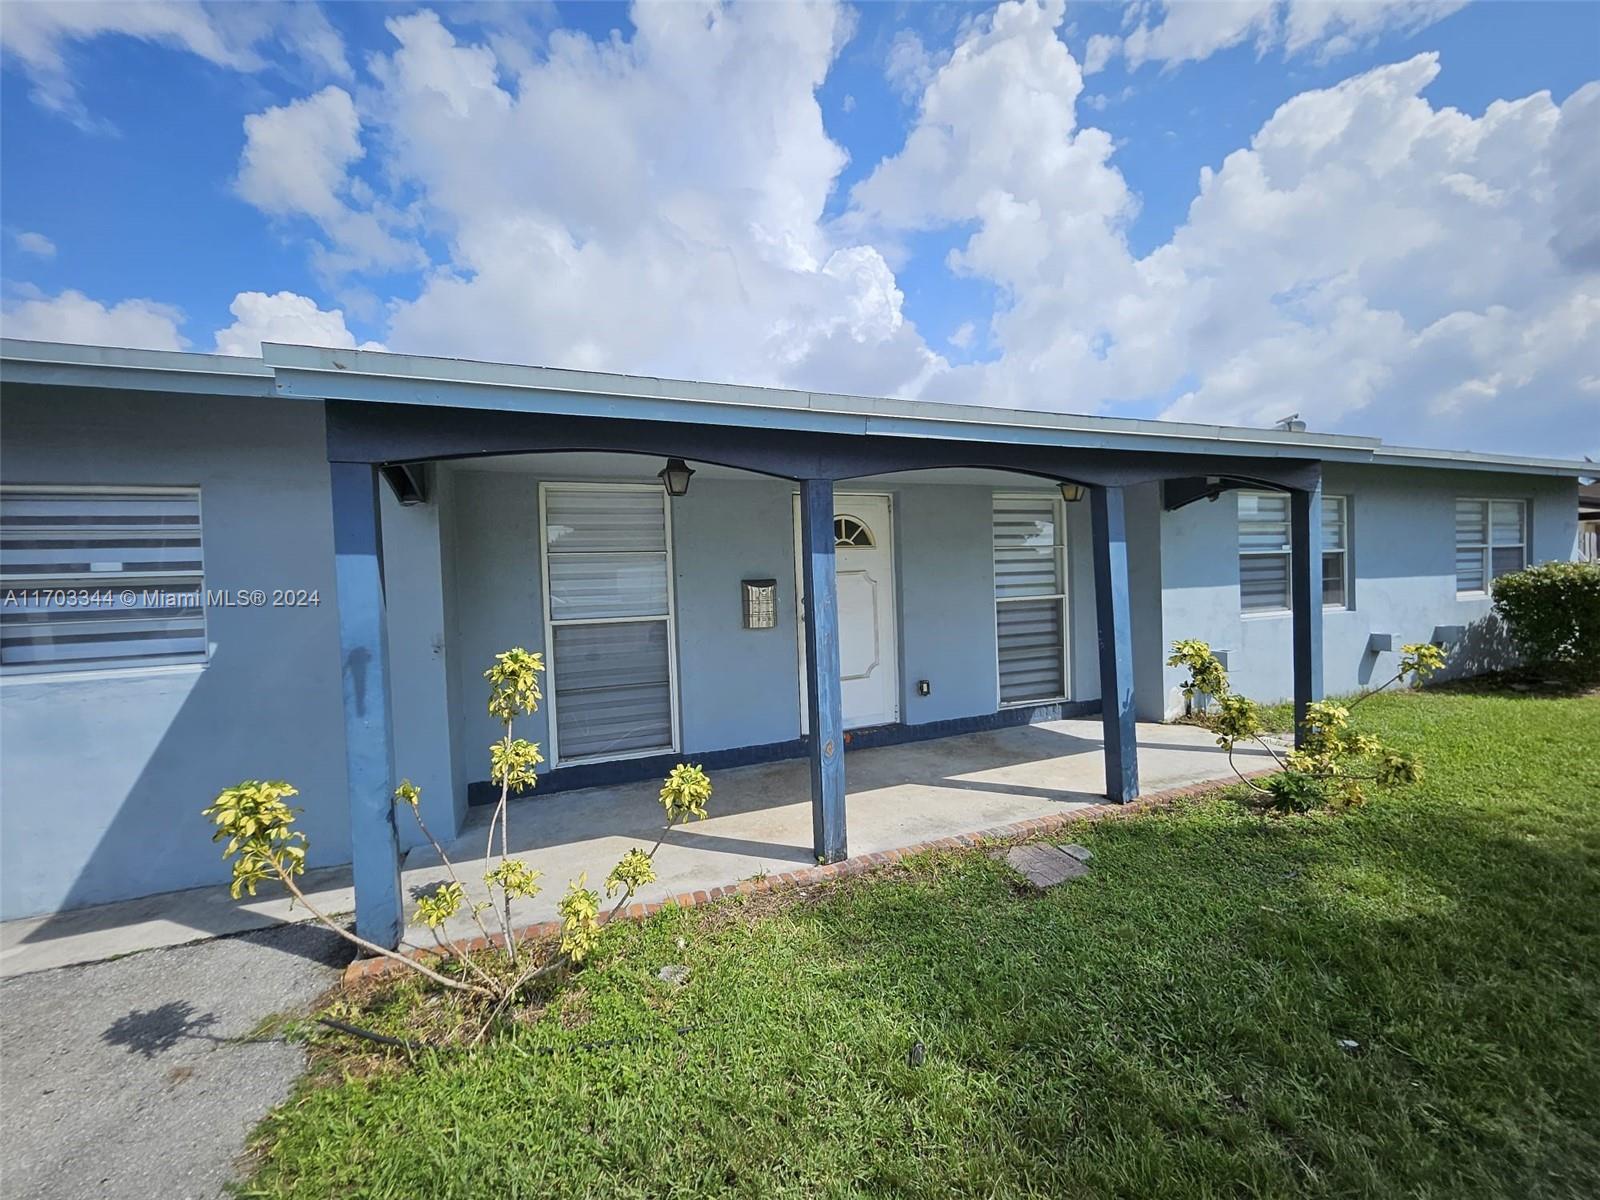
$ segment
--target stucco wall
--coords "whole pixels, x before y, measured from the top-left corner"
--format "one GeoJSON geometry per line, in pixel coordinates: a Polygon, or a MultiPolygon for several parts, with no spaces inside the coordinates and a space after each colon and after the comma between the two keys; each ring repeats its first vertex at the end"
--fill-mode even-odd
{"type": "Polygon", "coordinates": [[[672,501],[681,737],[686,754],[780,742],[800,736],[799,677],[791,486],[777,481],[696,480],[688,495],[672,501]],[[777,590],[776,628],[766,630],[743,629],[741,580],[775,579],[777,590]]]}
{"type": "Polygon", "coordinates": [[[0,399],[0,472],[8,483],[198,485],[202,492],[203,548],[207,588],[308,588],[321,592],[317,608],[213,608],[208,614],[209,663],[203,665],[109,671],[79,676],[18,676],[0,683],[0,915],[10,918],[223,880],[229,875],[200,811],[221,788],[246,778],[286,778],[300,789],[313,866],[348,859],[348,828],[330,511],[322,413],[319,405],[147,395],[44,395],[11,385],[0,399]]]}
{"type": "MultiPolygon", "coordinates": [[[[486,710],[487,693],[483,674],[498,652],[517,646],[533,651],[544,651],[539,575],[538,502],[536,479],[519,473],[462,470],[452,472],[451,491],[442,523],[447,526],[454,587],[447,605],[451,615],[448,668],[457,685],[450,721],[458,786],[488,778],[488,747],[502,732],[486,710]]],[[[518,736],[548,746],[545,709],[518,721],[518,736]]],[[[397,754],[399,771],[406,771],[404,751],[397,754]]],[[[389,638],[393,644],[399,632],[391,621],[389,638]]]]}
{"type": "MultiPolygon", "coordinates": [[[[698,478],[687,496],[672,502],[673,550],[681,746],[688,753],[785,741],[799,736],[798,671],[790,488],[786,484],[698,478]],[[771,577],[778,582],[778,628],[753,632],[742,627],[740,580],[771,577]]],[[[457,777],[467,782],[487,778],[487,746],[500,732],[485,712],[482,673],[497,652],[511,646],[545,650],[539,558],[538,489],[541,477],[534,472],[454,469],[446,519],[453,581],[447,606],[451,613],[450,669],[458,694],[451,707],[457,777]]],[[[519,721],[519,735],[548,746],[547,709],[519,721]]]]}
{"type": "Polygon", "coordinates": [[[907,484],[892,488],[897,555],[902,723],[917,724],[994,712],[998,704],[998,687],[991,548],[991,491],[981,488],[907,484]],[[917,695],[917,682],[929,680],[930,696],[917,695]]]}
{"type": "MultiPolygon", "coordinates": [[[[1021,478],[1015,488],[910,483],[889,488],[895,505],[901,641],[902,722],[915,724],[991,714],[999,707],[992,543],[992,503],[995,492],[1034,490],[1021,478]],[[915,688],[922,678],[931,683],[931,696],[919,697],[915,688]]],[[[1087,503],[1065,505],[1069,607],[1067,624],[1069,699],[1098,699],[1092,552],[1087,503]]]]}
{"type": "MultiPolygon", "coordinates": [[[[800,712],[791,483],[700,477],[672,509],[681,742],[685,754],[789,741],[800,735],[800,712]],[[769,577],[777,581],[777,627],[753,632],[742,627],[740,580],[769,577]]],[[[892,496],[896,563],[902,721],[915,724],[994,713],[998,704],[992,581],[990,487],[903,483],[859,488],[892,496]],[[921,679],[930,681],[930,696],[916,694],[921,679]]],[[[447,585],[443,608],[450,614],[446,656],[459,698],[450,702],[456,779],[470,781],[486,778],[486,747],[498,732],[482,710],[482,671],[495,651],[514,644],[544,648],[538,557],[538,473],[455,467],[445,497],[443,558],[455,581],[447,585]]],[[[1093,591],[1087,505],[1069,507],[1073,698],[1097,697],[1093,591]]],[[[522,736],[548,744],[544,711],[520,724],[522,736]]],[[[391,647],[410,636],[391,613],[391,647]]]]}
{"type": "Polygon", "coordinates": [[[1085,500],[1064,505],[1067,544],[1069,603],[1069,699],[1083,701],[1100,699],[1100,690],[1094,568],[1090,506],[1085,500]]]}
{"type": "MultiPolygon", "coordinates": [[[[1160,484],[1147,484],[1127,489],[1125,514],[1128,544],[1128,563],[1130,594],[1130,619],[1133,641],[1134,693],[1137,718],[1146,721],[1162,721],[1166,711],[1164,670],[1163,613],[1163,518],[1160,484]]],[[[1094,645],[1095,625],[1090,624],[1090,644],[1094,645]]],[[[1093,580],[1092,569],[1085,584],[1092,589],[1093,580]]]]}
{"type": "MultiPolygon", "coordinates": [[[[457,786],[457,774],[452,765],[451,704],[455,691],[451,683],[451,639],[447,637],[445,530],[448,499],[431,503],[401,506],[389,487],[379,484],[396,778],[408,778],[422,789],[422,816],[432,830],[455,830],[466,811],[465,789],[457,786]]],[[[402,811],[396,825],[403,846],[420,845],[425,839],[415,821],[402,811]]]]}
{"type": "MultiPolygon", "coordinates": [[[[245,777],[285,777],[300,787],[314,866],[348,859],[348,829],[331,529],[322,411],[314,404],[140,395],[49,395],[14,386],[4,392],[0,468],[8,482],[201,486],[208,588],[317,588],[318,608],[213,609],[209,615],[210,662],[202,666],[11,678],[0,687],[0,914],[7,918],[219,881],[228,874],[198,812],[220,788],[245,777]]],[[[397,771],[423,785],[430,823],[441,836],[455,830],[465,812],[466,784],[487,777],[487,746],[500,732],[484,710],[483,671],[497,651],[515,645],[542,650],[537,474],[452,466],[435,471],[432,504],[403,509],[382,491],[397,771]]],[[[791,484],[701,477],[672,510],[682,745],[686,754],[792,740],[800,731],[791,484]],[[743,630],[738,581],[758,577],[777,580],[778,628],[743,630]]],[[[1481,625],[1490,603],[1454,597],[1453,504],[1457,495],[1518,497],[1530,501],[1532,559],[1570,558],[1577,534],[1574,483],[1538,477],[1371,467],[1328,468],[1326,492],[1351,498],[1352,610],[1325,613],[1325,687],[1336,694],[1384,677],[1394,658],[1366,653],[1369,632],[1424,641],[1438,625],[1481,625]]],[[[989,714],[997,708],[990,524],[992,488],[907,482],[886,486],[894,505],[902,721],[913,724],[989,714]]],[[[1161,665],[1171,639],[1196,635],[1232,651],[1237,684],[1262,700],[1286,697],[1292,688],[1288,616],[1240,617],[1235,496],[1165,514],[1153,487],[1129,490],[1128,503],[1136,691],[1141,717],[1176,711],[1179,674],[1161,665]]],[[[1089,505],[1067,505],[1072,699],[1098,696],[1089,505]]],[[[1476,634],[1459,662],[1482,668],[1496,648],[1476,634]]],[[[521,735],[548,744],[544,712],[521,723],[521,735]]]]}
{"type": "MultiPolygon", "coordinates": [[[[1453,651],[1450,667],[1454,673],[1473,673],[1509,662],[1506,648],[1496,634],[1488,598],[1456,599],[1454,558],[1454,505],[1457,497],[1522,499],[1528,503],[1531,562],[1571,558],[1576,538],[1576,485],[1572,480],[1480,472],[1330,465],[1324,473],[1324,493],[1348,496],[1353,582],[1348,610],[1324,610],[1324,691],[1330,695],[1347,694],[1392,676],[1398,655],[1366,651],[1370,633],[1392,633],[1396,644],[1429,640],[1439,625],[1469,626],[1468,640],[1453,651]]],[[[1213,503],[1202,501],[1165,515],[1162,525],[1163,641],[1195,636],[1232,651],[1231,674],[1238,688],[1261,700],[1283,700],[1292,694],[1291,620],[1288,614],[1240,616],[1238,588],[1237,495],[1229,492],[1213,503]]],[[[1167,714],[1182,712],[1181,671],[1165,668],[1167,714]]]]}

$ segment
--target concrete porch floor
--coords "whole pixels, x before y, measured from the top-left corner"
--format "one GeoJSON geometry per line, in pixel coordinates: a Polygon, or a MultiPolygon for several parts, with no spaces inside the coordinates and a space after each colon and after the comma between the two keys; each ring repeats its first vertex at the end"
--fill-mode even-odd
{"type": "MultiPolygon", "coordinates": [[[[848,846],[851,856],[879,852],[1105,802],[1099,719],[1059,721],[851,752],[846,757],[848,846]]],[[[814,864],[808,763],[790,761],[714,772],[709,817],[673,828],[654,857],[658,881],[637,894],[644,903],[814,864]]],[[[545,873],[542,894],[512,908],[516,926],[551,920],[570,879],[587,872],[588,885],[601,893],[610,868],[632,847],[649,849],[663,833],[657,781],[589,789],[511,802],[509,851],[545,873]]],[[[1234,777],[1212,734],[1196,726],[1151,724],[1138,726],[1141,790],[1150,792],[1234,777]]],[[[460,836],[444,846],[469,894],[481,899],[485,842],[491,809],[475,808],[460,836]]],[[[431,847],[413,849],[405,861],[404,883],[410,895],[449,878],[431,847]]],[[[1259,769],[1268,755],[1258,749],[1238,754],[1242,770],[1259,769]]],[[[477,930],[464,915],[447,926],[447,932],[465,938],[477,930]]],[[[433,944],[427,929],[413,925],[406,938],[417,945],[433,944]]]]}
{"type": "MultiPolygon", "coordinates": [[[[1102,803],[1105,780],[1098,719],[1060,721],[852,752],[846,758],[848,839],[851,855],[877,852],[1102,803]]],[[[636,898],[644,902],[813,864],[808,766],[803,760],[716,771],[709,818],[671,830],[655,857],[658,880],[636,898]]],[[[0,924],[0,977],[256,929],[307,916],[267,884],[254,902],[232,902],[226,886],[200,888],[0,924]]],[[[544,872],[544,892],[513,907],[513,919],[519,926],[552,919],[569,880],[587,872],[589,885],[603,891],[604,876],[628,848],[653,846],[663,831],[655,781],[537,796],[536,792],[510,805],[510,851],[544,872]]],[[[1141,789],[1147,793],[1233,777],[1209,732],[1195,726],[1141,724],[1138,728],[1141,789]]],[[[489,808],[476,808],[459,836],[444,846],[470,894],[480,897],[489,808]]],[[[350,914],[354,904],[347,867],[308,872],[304,885],[313,902],[330,914],[350,914]]],[[[402,865],[407,899],[448,877],[431,847],[412,849],[402,865]]],[[[1265,751],[1240,751],[1240,767],[1247,771],[1264,765],[1265,751]]],[[[459,917],[449,931],[464,936],[477,932],[468,917],[459,917]]],[[[431,946],[428,931],[413,926],[406,940],[431,946]]]]}

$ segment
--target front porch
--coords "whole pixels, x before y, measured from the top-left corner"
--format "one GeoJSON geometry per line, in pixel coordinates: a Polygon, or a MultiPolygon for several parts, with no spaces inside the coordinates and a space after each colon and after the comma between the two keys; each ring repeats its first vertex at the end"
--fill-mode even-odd
{"type": "MultiPolygon", "coordinates": [[[[1105,779],[1101,721],[1094,718],[1058,721],[849,752],[848,804],[852,853],[859,856],[1104,804],[1105,779]]],[[[814,865],[809,762],[798,760],[716,771],[710,817],[671,831],[655,857],[659,882],[640,893],[641,902],[729,885],[761,873],[774,875],[814,865]]],[[[227,884],[181,891],[0,923],[0,978],[310,919],[276,887],[242,903],[231,898],[227,884]]],[[[543,894],[513,909],[518,927],[551,919],[567,881],[583,873],[596,885],[627,849],[652,846],[663,830],[655,783],[640,782],[525,797],[511,803],[511,848],[545,873],[543,894]]],[[[1234,778],[1208,731],[1192,725],[1139,725],[1139,772],[1147,793],[1234,778]]],[[[462,832],[445,846],[468,890],[481,899],[487,808],[475,807],[462,832]]],[[[303,882],[310,899],[326,914],[349,914],[357,902],[349,867],[309,871],[303,882]]],[[[402,878],[407,918],[414,912],[414,894],[447,878],[431,848],[421,847],[405,856],[402,878]]],[[[1267,765],[1264,751],[1240,750],[1238,764],[1247,771],[1267,765]]],[[[404,937],[417,946],[433,944],[426,930],[412,926],[404,937]]],[[[477,932],[462,916],[449,932],[464,937],[477,932]]]]}
{"type": "MultiPolygon", "coordinates": [[[[696,866],[666,858],[663,893],[679,872],[754,874],[769,858],[832,864],[875,845],[903,845],[919,807],[948,792],[951,774],[846,781],[845,753],[853,726],[902,725],[911,736],[986,730],[1071,714],[1022,710],[1060,703],[1101,714],[1076,782],[1021,794],[1036,803],[1129,802],[1150,788],[1136,731],[1134,577],[1139,576],[1147,689],[1163,687],[1159,514],[1243,485],[1287,493],[1292,565],[1292,656],[1296,717],[1321,693],[1321,465],[1268,437],[1244,442],[1207,427],[1144,430],[1051,413],[997,418],[990,410],[655,381],[406,358],[403,388],[367,354],[270,348],[280,391],[326,404],[357,930],[390,947],[402,939],[408,904],[392,790],[451,724],[456,752],[426,770],[423,807],[442,836],[471,838],[469,755],[500,733],[462,716],[484,661],[511,645],[543,648],[549,673],[545,707],[528,721],[552,768],[704,759],[712,770],[800,751],[808,760],[809,838],[776,827],[735,854],[696,866]],[[547,465],[535,488],[497,487],[477,511],[494,515],[455,530],[490,549],[480,562],[439,536],[418,560],[396,561],[384,529],[399,508],[423,509],[434,523],[451,487],[497,460],[514,473],[536,458],[547,465]],[[714,505],[680,527],[673,510],[702,503],[687,476],[714,468],[768,481],[762,494],[714,505]],[[839,498],[881,495],[876,537],[841,536],[839,498]],[[557,472],[555,462],[588,456],[643,458],[647,479],[620,483],[604,462],[557,472]],[[895,504],[922,485],[966,489],[966,505],[895,504]],[[842,684],[855,687],[886,663],[879,703],[850,706],[842,684]],[[740,514],[738,546],[703,538],[717,515],[740,514]],[[785,622],[743,620],[727,602],[739,587],[746,606],[790,614],[785,622]],[[920,523],[922,551],[884,539],[898,524],[920,523]],[[1077,586],[1063,528],[1081,522],[1077,586]],[[742,632],[788,627],[796,643],[777,636],[758,646],[742,632]],[[960,704],[948,724],[916,700],[960,704]],[[1132,506],[1147,513],[1142,543],[1129,535],[1132,506]],[[490,621],[472,615],[484,599],[505,609],[490,621]],[[857,796],[890,796],[871,818],[857,796]],[[1069,663],[1093,664],[1088,681],[1071,679],[1069,663]],[[407,680],[408,660],[421,660],[427,681],[407,680]],[[687,568],[673,557],[688,543],[700,554],[687,568]],[[480,647],[467,644],[493,627],[502,634],[480,647]],[[496,579],[494,563],[513,564],[514,578],[496,579]],[[431,717],[416,697],[434,697],[431,717]]],[[[586,805],[572,823],[583,844],[607,844],[602,810],[586,805]]],[[[653,818],[621,816],[616,841],[649,844],[653,818]]],[[[700,830],[675,845],[717,854],[716,834],[700,830]]],[[[770,778],[798,784],[801,771],[779,766],[770,778]]],[[[988,815],[945,835],[1006,822],[988,815]]],[[[610,868],[609,849],[577,869],[610,868]]],[[[744,800],[765,812],[791,809],[781,802],[744,800]]]]}
{"type": "MultiPolygon", "coordinates": [[[[1105,804],[1106,783],[1101,721],[1078,718],[850,752],[847,757],[850,853],[858,857],[1105,804]]],[[[642,890],[635,900],[646,903],[815,865],[809,767],[805,759],[716,771],[710,817],[671,829],[654,856],[658,881],[642,890]]],[[[510,806],[510,851],[545,872],[542,894],[513,908],[518,927],[553,919],[567,881],[585,873],[595,887],[629,848],[650,848],[664,834],[656,784],[642,782],[516,799],[510,806]]],[[[1234,778],[1211,733],[1195,725],[1139,725],[1138,766],[1143,789],[1150,793],[1234,778]]],[[[482,878],[489,807],[479,807],[446,849],[471,897],[486,899],[482,878]]],[[[407,854],[402,877],[408,899],[448,878],[432,848],[420,847],[407,854]]],[[[1271,764],[1264,750],[1240,750],[1239,765],[1246,772],[1271,764]]],[[[469,917],[460,914],[446,929],[452,936],[469,937],[477,932],[469,917]]],[[[405,940],[417,945],[433,944],[427,929],[412,925],[405,940]]]]}

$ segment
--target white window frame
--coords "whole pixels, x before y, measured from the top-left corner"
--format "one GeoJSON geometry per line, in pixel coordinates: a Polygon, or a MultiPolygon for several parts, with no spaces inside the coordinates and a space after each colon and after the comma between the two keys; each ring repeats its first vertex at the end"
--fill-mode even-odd
{"type": "Polygon", "coordinates": [[[1579,523],[1578,561],[1589,562],[1600,562],[1600,521],[1586,520],[1579,523]]]}
{"type": "MultiPolygon", "coordinates": [[[[1326,578],[1326,557],[1331,554],[1339,555],[1340,561],[1343,601],[1338,603],[1322,602],[1324,612],[1354,611],[1353,590],[1354,586],[1352,528],[1351,511],[1354,504],[1350,496],[1342,494],[1324,495],[1322,502],[1324,517],[1331,503],[1340,509],[1344,545],[1342,549],[1329,549],[1324,542],[1320,549],[1326,578]]],[[[1238,549],[1238,558],[1272,556],[1285,558],[1289,603],[1282,607],[1266,609],[1244,609],[1242,579],[1240,587],[1240,616],[1246,620],[1280,618],[1293,613],[1293,514],[1291,509],[1288,519],[1288,538],[1284,550],[1252,550],[1238,549]]],[[[1268,489],[1239,489],[1238,496],[1250,495],[1277,497],[1289,494],[1268,489]]],[[[1238,539],[1241,519],[1236,508],[1234,537],[1238,539]]]]}
{"type": "MultiPolygon", "coordinates": [[[[1282,550],[1245,550],[1240,543],[1242,519],[1236,500],[1234,507],[1233,534],[1236,552],[1236,561],[1248,557],[1283,557],[1285,564],[1287,602],[1283,607],[1252,609],[1246,609],[1244,603],[1242,569],[1238,587],[1239,609],[1242,620],[1277,619],[1292,614],[1293,592],[1293,556],[1292,552],[1293,516],[1291,498],[1289,511],[1286,517],[1285,540],[1282,550]]],[[[1258,488],[1254,489],[1239,489],[1236,493],[1237,497],[1251,496],[1278,497],[1289,498],[1289,493],[1258,488]]]]}
{"type": "Polygon", "coordinates": [[[1521,550],[1522,565],[1519,570],[1529,566],[1529,549],[1528,504],[1524,498],[1508,497],[1457,496],[1451,507],[1452,519],[1452,546],[1454,554],[1459,554],[1462,549],[1479,549],[1483,568],[1484,587],[1463,589],[1460,585],[1459,568],[1453,566],[1456,582],[1456,596],[1461,599],[1477,599],[1492,594],[1494,580],[1492,550],[1515,546],[1521,550]],[[1476,546],[1461,547],[1455,540],[1455,507],[1463,503],[1483,504],[1485,542],[1476,546]],[[1498,543],[1494,542],[1493,507],[1495,503],[1517,504],[1519,512],[1519,541],[1515,543],[1498,543]]]}
{"type": "Polygon", "coordinates": [[[1064,501],[1059,495],[1046,497],[1042,492],[1016,491],[996,491],[991,493],[989,509],[990,520],[991,598],[995,624],[995,666],[996,696],[1001,710],[1067,702],[1072,695],[1071,654],[1071,589],[1069,544],[1064,501]],[[1062,693],[1056,696],[1007,701],[1001,698],[999,646],[999,606],[1006,603],[1035,602],[1054,599],[1061,605],[1061,627],[1062,693]],[[1057,593],[1000,598],[997,593],[994,565],[994,502],[998,500],[1035,500],[1048,499],[1053,507],[1057,533],[1055,550],[1061,590],[1057,593]]]}
{"type": "Polygon", "coordinates": [[[201,568],[198,573],[186,571],[96,572],[81,576],[63,572],[58,575],[0,578],[0,597],[7,591],[58,588],[69,591],[95,592],[122,589],[131,583],[141,590],[169,586],[175,593],[193,581],[193,589],[200,594],[199,610],[203,650],[186,656],[133,657],[102,662],[7,664],[1,669],[7,679],[18,681],[84,677],[120,676],[135,673],[199,670],[210,664],[209,610],[206,602],[206,546],[202,488],[196,485],[9,483],[0,486],[0,493],[43,493],[68,496],[104,495],[177,496],[194,498],[201,568]]]}
{"type": "Polygon", "coordinates": [[[680,695],[676,631],[673,504],[659,483],[613,483],[541,481],[538,486],[539,527],[538,532],[541,580],[541,601],[547,676],[545,696],[550,769],[557,767],[644,758],[681,752],[680,695]],[[666,591],[666,615],[554,620],[551,609],[547,499],[548,491],[630,491],[653,492],[661,497],[664,515],[666,591]],[[664,622],[667,628],[669,710],[671,731],[671,745],[617,753],[562,758],[559,747],[557,713],[557,683],[559,668],[554,651],[554,631],[557,627],[639,623],[664,622]]]}
{"type": "MultiPolygon", "coordinates": [[[[1323,602],[1324,611],[1350,611],[1354,609],[1353,596],[1352,545],[1351,497],[1344,495],[1327,495],[1323,497],[1324,514],[1330,503],[1336,504],[1341,511],[1342,549],[1328,549],[1325,543],[1321,548],[1325,580],[1327,576],[1326,563],[1328,555],[1339,554],[1343,601],[1336,603],[1323,602]]],[[[1291,551],[1291,573],[1293,568],[1291,551]]]]}

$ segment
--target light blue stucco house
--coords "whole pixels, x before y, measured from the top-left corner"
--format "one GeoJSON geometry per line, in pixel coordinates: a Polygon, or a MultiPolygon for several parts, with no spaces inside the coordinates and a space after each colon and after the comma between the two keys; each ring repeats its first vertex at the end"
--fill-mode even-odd
{"type": "Polygon", "coordinates": [[[0,354],[4,604],[0,611],[0,917],[13,918],[217,882],[227,873],[196,813],[220,788],[244,778],[289,778],[310,798],[305,818],[318,864],[353,861],[361,932],[394,943],[401,915],[390,788],[401,773],[423,785],[430,826],[448,838],[486,787],[485,747],[498,733],[483,708],[482,672],[495,651],[517,645],[547,652],[546,705],[523,732],[548,755],[540,791],[657,775],[683,757],[716,766],[809,757],[817,855],[846,853],[845,748],[1100,712],[1110,798],[1137,795],[1134,721],[1174,715],[1183,703],[1164,648],[1179,636],[1209,639],[1250,695],[1305,702],[1386,678],[1404,641],[1448,642],[1457,672],[1492,666],[1503,652],[1488,621],[1492,578],[1528,563],[1575,555],[1579,463],[1388,447],[1370,438],[963,407],[277,345],[255,359],[6,341],[0,354]]]}

